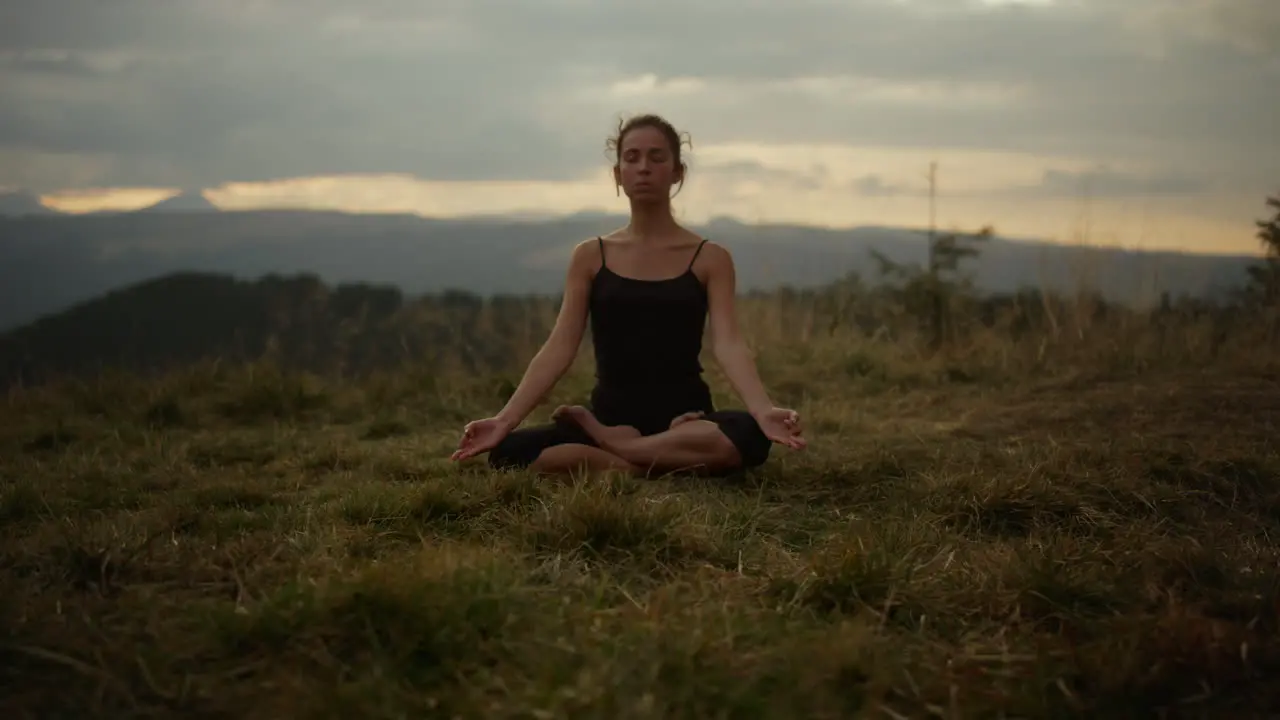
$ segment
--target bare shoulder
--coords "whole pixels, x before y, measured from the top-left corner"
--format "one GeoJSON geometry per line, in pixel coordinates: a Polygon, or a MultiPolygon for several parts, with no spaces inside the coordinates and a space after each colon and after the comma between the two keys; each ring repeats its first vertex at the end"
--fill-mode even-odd
{"type": "Polygon", "coordinates": [[[702,253],[722,261],[732,261],[732,256],[730,250],[723,245],[716,241],[711,239],[706,239],[703,245],[702,253]]]}
{"type": "Polygon", "coordinates": [[[699,255],[699,262],[705,262],[705,267],[712,271],[733,270],[733,257],[729,249],[708,238],[704,243],[699,255]]]}
{"type": "Polygon", "coordinates": [[[597,237],[591,237],[581,241],[574,246],[571,256],[571,263],[576,266],[581,264],[589,266],[593,264],[599,264],[601,238],[597,237]]]}

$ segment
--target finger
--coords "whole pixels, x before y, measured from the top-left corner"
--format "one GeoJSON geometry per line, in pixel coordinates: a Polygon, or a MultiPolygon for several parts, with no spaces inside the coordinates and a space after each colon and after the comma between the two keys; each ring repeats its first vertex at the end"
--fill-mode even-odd
{"type": "Polygon", "coordinates": [[[794,448],[796,441],[803,442],[803,439],[799,439],[794,435],[788,432],[771,432],[766,435],[773,441],[779,444],[794,448]]]}
{"type": "Polygon", "coordinates": [[[470,432],[465,432],[458,445],[459,450],[474,449],[478,442],[478,434],[474,431],[468,431],[470,432]]]}

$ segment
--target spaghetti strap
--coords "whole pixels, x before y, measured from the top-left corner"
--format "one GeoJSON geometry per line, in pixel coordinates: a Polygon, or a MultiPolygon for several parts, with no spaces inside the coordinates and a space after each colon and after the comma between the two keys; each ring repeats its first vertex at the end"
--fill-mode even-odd
{"type": "Polygon", "coordinates": [[[605,252],[603,240],[602,235],[597,237],[600,252],[601,260],[601,266],[603,269],[606,265],[605,258],[605,252]]]}
{"type": "Polygon", "coordinates": [[[707,243],[707,239],[704,238],[700,243],[694,253],[690,261],[686,271],[691,270],[693,265],[701,251],[703,246],[707,243]]]}

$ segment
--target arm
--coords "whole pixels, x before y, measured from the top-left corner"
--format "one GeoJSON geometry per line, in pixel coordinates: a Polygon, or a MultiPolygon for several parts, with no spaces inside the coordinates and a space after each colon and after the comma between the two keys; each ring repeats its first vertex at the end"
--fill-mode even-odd
{"type": "Polygon", "coordinates": [[[704,253],[708,264],[707,288],[713,353],[716,360],[751,414],[758,417],[774,407],[760,379],[753,359],[738,326],[735,307],[736,291],[736,273],[732,257],[728,251],[718,245],[708,242],[704,253]]]}
{"type": "Polygon", "coordinates": [[[592,269],[595,260],[593,253],[594,243],[584,242],[574,248],[566,278],[562,303],[554,326],[548,338],[533,358],[517,388],[497,417],[513,428],[519,425],[571,366],[578,352],[585,330],[592,269]]]}

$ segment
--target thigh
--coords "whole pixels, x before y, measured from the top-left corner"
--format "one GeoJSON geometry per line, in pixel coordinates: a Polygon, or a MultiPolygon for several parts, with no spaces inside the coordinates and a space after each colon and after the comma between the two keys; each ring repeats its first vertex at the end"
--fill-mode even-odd
{"type": "Polygon", "coordinates": [[[748,412],[737,410],[718,410],[706,414],[703,419],[715,423],[723,434],[729,439],[739,452],[744,468],[758,467],[767,461],[773,442],[765,435],[752,415],[748,412]]]}
{"type": "Polygon", "coordinates": [[[534,462],[542,452],[548,448],[568,444],[578,444],[594,447],[598,446],[587,433],[575,424],[554,422],[546,424],[517,429],[508,434],[500,443],[489,452],[488,463],[493,469],[525,469],[534,462]]]}

